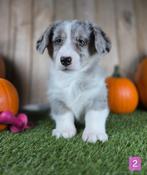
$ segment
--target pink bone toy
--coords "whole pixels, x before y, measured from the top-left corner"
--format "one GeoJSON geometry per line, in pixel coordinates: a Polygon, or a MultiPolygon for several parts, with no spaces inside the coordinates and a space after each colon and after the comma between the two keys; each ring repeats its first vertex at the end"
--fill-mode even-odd
{"type": "Polygon", "coordinates": [[[22,113],[18,114],[18,116],[16,117],[10,112],[9,111],[5,111],[5,112],[0,113],[0,123],[2,124],[6,124],[10,125],[10,128],[11,132],[15,133],[20,132],[30,127],[28,123],[28,118],[26,114],[22,113]]]}

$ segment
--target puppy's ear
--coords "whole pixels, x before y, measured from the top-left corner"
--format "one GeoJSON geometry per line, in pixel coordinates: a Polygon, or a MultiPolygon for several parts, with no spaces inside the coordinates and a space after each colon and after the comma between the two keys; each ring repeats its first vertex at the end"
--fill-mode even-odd
{"type": "Polygon", "coordinates": [[[107,36],[102,29],[96,26],[93,26],[94,38],[95,42],[94,40],[95,48],[96,50],[99,55],[104,55],[108,53],[109,51],[110,53],[111,48],[111,44],[110,40],[107,36]]]}
{"type": "Polygon", "coordinates": [[[49,26],[42,35],[41,35],[36,44],[36,49],[39,53],[43,54],[45,49],[48,48],[48,53],[49,51],[50,56],[52,56],[53,48],[52,43],[52,39],[54,31],[54,29],[55,29],[57,25],[61,23],[61,21],[56,21],[56,22],[49,26]]]}
{"type": "Polygon", "coordinates": [[[45,31],[40,37],[37,41],[36,45],[36,49],[39,53],[43,54],[45,49],[46,49],[49,44],[50,37],[52,29],[52,26],[51,26],[49,27],[45,30],[45,31]]]}

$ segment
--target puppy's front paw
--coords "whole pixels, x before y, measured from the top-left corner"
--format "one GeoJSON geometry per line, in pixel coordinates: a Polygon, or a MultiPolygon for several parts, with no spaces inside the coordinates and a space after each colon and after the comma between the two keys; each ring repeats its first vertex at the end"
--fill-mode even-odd
{"type": "Polygon", "coordinates": [[[100,132],[88,129],[85,129],[82,136],[82,138],[86,143],[86,141],[92,143],[96,143],[97,139],[98,140],[102,142],[104,142],[108,140],[108,135],[105,133],[100,133],[100,132]]]}
{"type": "Polygon", "coordinates": [[[100,142],[104,142],[108,141],[108,135],[105,133],[99,133],[98,136],[98,140],[102,141],[100,142]]]}
{"type": "Polygon", "coordinates": [[[54,137],[58,138],[62,137],[67,139],[68,138],[73,138],[71,137],[75,136],[76,132],[76,128],[74,127],[70,128],[59,128],[61,129],[57,128],[52,130],[52,136],[56,136],[54,137]]]}

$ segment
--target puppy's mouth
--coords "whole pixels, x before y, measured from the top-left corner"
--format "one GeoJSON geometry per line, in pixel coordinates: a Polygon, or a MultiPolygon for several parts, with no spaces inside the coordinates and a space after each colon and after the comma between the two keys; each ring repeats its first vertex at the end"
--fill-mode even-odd
{"type": "Polygon", "coordinates": [[[61,71],[66,72],[74,72],[79,70],[80,68],[79,67],[75,67],[71,65],[69,66],[65,66],[61,65],[57,68],[61,71]]]}
{"type": "Polygon", "coordinates": [[[72,67],[68,66],[66,67],[64,67],[60,68],[61,71],[66,72],[72,72],[76,71],[76,69],[72,67]]]}
{"type": "Polygon", "coordinates": [[[73,71],[73,70],[67,67],[65,67],[61,70],[67,72],[72,71],[73,71]]]}

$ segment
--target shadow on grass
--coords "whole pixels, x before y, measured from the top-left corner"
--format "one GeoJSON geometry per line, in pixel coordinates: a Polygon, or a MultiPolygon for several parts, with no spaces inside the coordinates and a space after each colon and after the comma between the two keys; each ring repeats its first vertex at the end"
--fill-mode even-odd
{"type": "Polygon", "coordinates": [[[21,110],[22,113],[23,111],[26,115],[27,113],[27,115],[29,119],[29,121],[33,122],[33,123],[37,124],[37,122],[41,120],[42,121],[48,119],[50,119],[51,120],[49,116],[49,111],[48,110],[44,111],[39,110],[41,111],[33,111],[21,110]]]}
{"type": "MultiPolygon", "coordinates": [[[[126,132],[126,130],[131,133],[132,131],[136,130],[136,126],[139,131],[147,121],[146,112],[141,110],[137,110],[137,111],[131,114],[124,115],[112,114],[111,113],[109,117],[108,118],[106,127],[109,134],[109,132],[112,134],[118,134],[126,132]]],[[[38,121],[43,121],[47,120],[51,122],[53,125],[55,124],[53,120],[52,120],[50,116],[50,112],[49,110],[29,111],[25,110],[21,110],[21,112],[25,112],[28,116],[29,120],[30,121],[34,124],[37,125],[38,123],[38,121]]],[[[77,132],[79,133],[84,130],[85,125],[83,124],[78,123],[80,122],[75,122],[76,128],[77,128],[77,132]]]]}

